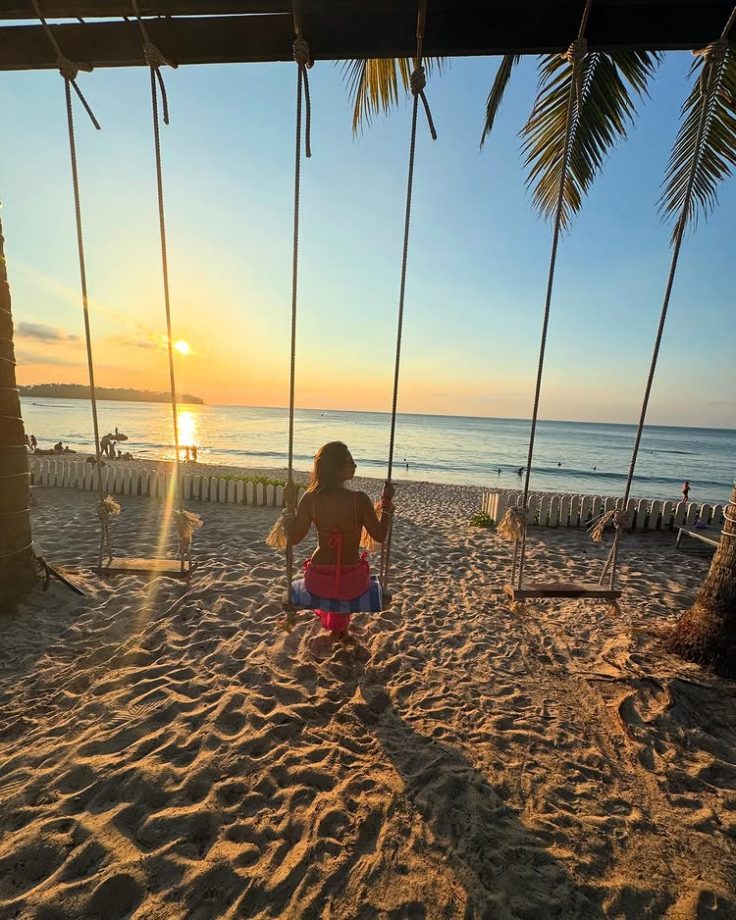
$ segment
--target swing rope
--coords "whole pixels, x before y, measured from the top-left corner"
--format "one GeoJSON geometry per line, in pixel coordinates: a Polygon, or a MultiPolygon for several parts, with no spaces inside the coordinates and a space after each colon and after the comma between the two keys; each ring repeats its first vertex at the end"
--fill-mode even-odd
{"type": "Polygon", "coordinates": [[[175,481],[177,505],[176,522],[181,566],[183,572],[186,559],[191,565],[191,545],[194,531],[203,525],[200,517],[184,509],[183,480],[181,469],[180,444],[174,354],[174,343],[169,280],[169,270],[165,214],[159,106],[159,92],[161,99],[161,112],[164,124],[169,125],[169,111],[167,94],[161,68],[166,65],[176,68],[177,64],[167,59],[152,40],[141,14],[138,0],[131,0],[143,44],[144,58],[150,72],[150,85],[156,176],[162,275],[167,336],[167,351],[170,382],[172,424],[175,454],[175,481]]]}
{"type": "Polygon", "coordinates": [[[98,556],[98,569],[102,564],[103,550],[107,550],[109,560],[113,559],[109,523],[111,510],[107,503],[103,483],[103,466],[100,441],[89,309],[85,252],[84,247],[81,204],[73,110],[72,87],[82,104],[96,130],[100,130],[100,125],[76,82],[76,78],[80,69],[89,70],[93,68],[80,68],[64,56],[51,28],[42,14],[38,0],[33,0],[34,9],[57,56],[57,67],[64,80],[67,123],[76,224],[77,244],[89,385],[94,437],[99,507],[98,511],[101,528],[98,556]]]}
{"type": "Polygon", "coordinates": [[[528,510],[528,500],[544,364],[558,248],[561,231],[565,189],[568,176],[572,150],[573,128],[582,103],[581,92],[584,60],[587,54],[585,32],[590,11],[592,0],[586,0],[577,38],[562,56],[571,63],[572,71],[567,103],[565,136],[549,266],[540,346],[528,452],[521,505],[519,509],[513,509],[517,530],[512,560],[511,585],[515,582],[518,568],[518,588],[522,587],[526,550],[526,517],[528,510]]]}
{"type": "MultiPolygon", "coordinates": [[[[290,537],[290,527],[295,515],[297,490],[293,477],[296,347],[296,332],[298,297],[298,276],[299,244],[302,132],[303,113],[305,122],[305,157],[311,158],[311,105],[308,78],[308,70],[312,65],[310,48],[302,33],[301,13],[299,3],[295,0],[293,7],[294,32],[293,55],[297,68],[295,141],[292,264],[292,285],[291,308],[288,443],[288,475],[284,495],[286,513],[289,526],[285,549],[286,573],[286,591],[285,606],[291,606],[291,587],[294,572],[293,547],[290,537]]],[[[288,616],[294,617],[291,609],[288,616]]]]}
{"type": "MultiPolygon", "coordinates": [[[[608,573],[610,586],[614,588],[617,572],[618,552],[622,534],[628,523],[627,505],[629,500],[658,359],[675,276],[678,265],[681,247],[691,207],[695,181],[700,159],[696,154],[693,158],[680,214],[676,224],[671,262],[667,280],[637,429],[625,487],[618,518],[613,519],[615,530],[612,546],[600,577],[601,585],[608,573]]],[[[714,83],[716,66],[721,63],[728,46],[728,35],[736,20],[736,7],[734,7],[718,40],[693,53],[704,58],[700,84],[702,104],[694,150],[699,151],[707,122],[710,98],[719,88],[714,83]]]]}
{"type": "MultiPolygon", "coordinates": [[[[410,230],[418,112],[419,101],[422,101],[432,139],[436,141],[437,135],[428,102],[424,91],[426,86],[426,74],[423,65],[423,53],[427,0],[420,0],[419,5],[416,30],[417,44],[415,65],[410,77],[410,86],[413,97],[404,228],[401,265],[393,388],[386,486],[392,486],[392,478],[395,438],[404,307],[410,230]]],[[[380,579],[384,592],[388,591],[393,523],[392,517],[381,550],[380,579]]]]}

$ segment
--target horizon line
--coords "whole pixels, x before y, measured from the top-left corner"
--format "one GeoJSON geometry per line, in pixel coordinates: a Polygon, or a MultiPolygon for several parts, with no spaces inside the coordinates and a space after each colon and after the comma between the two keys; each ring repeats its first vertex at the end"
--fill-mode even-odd
{"type": "MultiPolygon", "coordinates": [[[[435,418],[451,418],[493,421],[512,421],[531,424],[531,418],[522,418],[514,416],[498,416],[468,415],[456,413],[406,412],[397,412],[397,416],[413,416],[435,418]]],[[[288,412],[289,406],[269,406],[234,403],[182,403],[177,400],[177,406],[202,406],[216,408],[238,408],[288,412]]],[[[539,418],[538,422],[569,424],[594,425],[604,425],[631,428],[637,428],[636,422],[617,422],[601,420],[595,421],[575,419],[561,419],[539,418]]],[[[295,406],[295,411],[367,414],[390,416],[390,412],[385,410],[318,408],[303,406],[295,406]]],[[[724,431],[736,433],[736,427],[722,426],[682,425],[646,423],[644,428],[670,428],[686,430],[709,430],[724,431]]],[[[20,398],[51,399],[81,399],[77,397],[58,397],[25,396],[20,398]]],[[[139,404],[139,401],[121,400],[108,400],[102,399],[101,402],[129,402],[139,404]]],[[[148,401],[140,401],[141,405],[154,405],[158,403],[148,401]]],[[[158,404],[165,404],[169,401],[162,401],[158,404]]],[[[89,400],[87,396],[80,401],[89,400]]]]}

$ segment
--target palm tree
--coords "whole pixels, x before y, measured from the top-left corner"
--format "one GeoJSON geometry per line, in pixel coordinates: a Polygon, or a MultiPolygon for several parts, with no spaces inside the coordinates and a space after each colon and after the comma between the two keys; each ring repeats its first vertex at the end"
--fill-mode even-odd
{"type": "MultiPolygon", "coordinates": [[[[387,112],[398,104],[400,95],[410,90],[410,76],[415,63],[412,58],[358,59],[346,61],[343,66],[343,75],[349,87],[353,103],[353,130],[356,134],[364,127],[369,126],[377,114],[387,112]]],[[[441,73],[446,63],[445,58],[426,58],[423,62],[428,77],[434,70],[441,73]]]]}
{"type": "MultiPolygon", "coordinates": [[[[661,55],[639,51],[592,52],[585,54],[576,93],[572,130],[566,131],[567,102],[573,77],[570,55],[541,56],[539,87],[533,109],[522,130],[523,148],[534,208],[549,219],[556,215],[566,151],[568,172],[564,179],[560,211],[560,226],[567,226],[602,167],[606,152],[625,135],[636,114],[631,94],[645,96],[661,55]]],[[[718,184],[736,168],[736,46],[728,44],[727,37],[736,19],[735,7],[719,40],[696,54],[692,70],[695,82],[682,111],[682,122],[669,161],[659,210],[665,219],[674,219],[672,261],[660,322],[661,334],[685,231],[716,206],[718,184]]],[[[706,664],[723,676],[736,676],[736,484],[727,510],[721,543],[693,606],[681,618],[668,641],[670,648],[688,659],[706,664]]],[[[377,68],[355,62],[349,64],[354,98],[354,129],[370,120],[377,111],[388,108],[398,100],[396,66],[377,68]]],[[[503,57],[488,97],[481,146],[488,140],[519,54],[503,57]]],[[[405,68],[399,71],[406,87],[405,68]]]]}
{"type": "Polygon", "coordinates": [[[687,659],[704,664],[723,677],[736,677],[736,482],[732,492],[720,544],[711,563],[710,569],[694,603],[681,617],[667,641],[669,648],[687,659]]]}
{"type": "MultiPolygon", "coordinates": [[[[625,138],[637,112],[632,96],[644,97],[661,58],[658,52],[632,51],[603,52],[591,51],[585,55],[571,140],[569,172],[565,186],[562,216],[562,227],[569,225],[572,214],[580,209],[584,197],[601,169],[606,155],[619,139],[625,138]]],[[[522,130],[523,150],[535,208],[544,216],[552,217],[555,213],[566,135],[566,109],[573,68],[568,55],[550,54],[539,57],[539,86],[532,112],[522,130]]],[[[353,101],[353,130],[357,132],[370,124],[375,116],[396,106],[402,91],[408,91],[412,59],[402,58],[346,61],[343,70],[353,101]]],[[[503,57],[489,94],[481,140],[482,147],[490,135],[513,70],[521,55],[508,55],[503,57]]],[[[428,74],[434,69],[441,73],[446,62],[442,57],[424,61],[428,74]]]]}
{"type": "MultiPolygon", "coordinates": [[[[695,223],[700,213],[707,215],[717,203],[717,189],[720,182],[729,175],[736,164],[736,46],[728,44],[726,37],[736,18],[735,8],[721,38],[698,54],[692,70],[696,78],[691,92],[683,107],[682,123],[670,158],[665,188],[661,201],[662,212],[667,216],[676,216],[673,238],[676,253],[687,225],[695,223]]],[[[686,658],[704,664],[723,676],[736,677],[736,483],[727,510],[721,540],[705,580],[692,607],[683,614],[667,641],[671,649],[686,658]]]]}
{"type": "Polygon", "coordinates": [[[25,446],[25,432],[21,415],[19,394],[16,386],[10,289],[8,285],[4,254],[4,240],[0,221],[0,602],[4,602],[28,586],[34,580],[34,559],[31,547],[31,528],[29,507],[29,487],[25,446]]]}

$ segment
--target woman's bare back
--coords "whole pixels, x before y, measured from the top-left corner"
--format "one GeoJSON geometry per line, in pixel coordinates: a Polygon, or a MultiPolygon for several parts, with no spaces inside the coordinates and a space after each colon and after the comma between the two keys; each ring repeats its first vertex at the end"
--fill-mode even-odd
{"type": "Polygon", "coordinates": [[[323,493],[312,493],[311,498],[311,517],[318,534],[318,546],[312,556],[313,564],[327,565],[336,564],[337,558],[338,542],[342,542],[341,562],[343,566],[357,564],[359,557],[359,551],[362,528],[362,504],[365,499],[363,494],[342,488],[323,493]]]}

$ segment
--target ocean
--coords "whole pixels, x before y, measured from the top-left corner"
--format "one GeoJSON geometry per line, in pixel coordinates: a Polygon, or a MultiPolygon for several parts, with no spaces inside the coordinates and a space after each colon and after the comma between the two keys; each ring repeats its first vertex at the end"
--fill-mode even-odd
{"type": "MultiPolygon", "coordinates": [[[[394,478],[517,489],[522,484],[517,470],[526,464],[529,420],[402,414],[397,418],[394,478]]],[[[632,495],[651,498],[680,499],[683,480],[690,480],[692,501],[727,502],[736,472],[736,430],[648,426],[644,433],[632,495]]],[[[635,428],[631,425],[597,423],[541,421],[537,428],[532,489],[606,495],[621,495],[628,469],[635,428]]],[[[287,409],[200,405],[179,407],[180,444],[197,444],[199,462],[252,467],[281,468],[287,466],[287,409]]],[[[358,464],[358,475],[382,477],[386,471],[390,419],[386,413],[298,409],[295,416],[295,468],[308,470],[317,447],[330,440],[345,440],[358,464]]],[[[122,448],[143,459],[173,459],[170,406],[157,403],[102,401],[98,403],[101,435],[117,428],[130,438],[122,448]]],[[[93,441],[90,405],[87,400],[22,398],[26,432],[35,434],[42,448],[60,440],[79,452],[92,450],[93,441]]]]}

